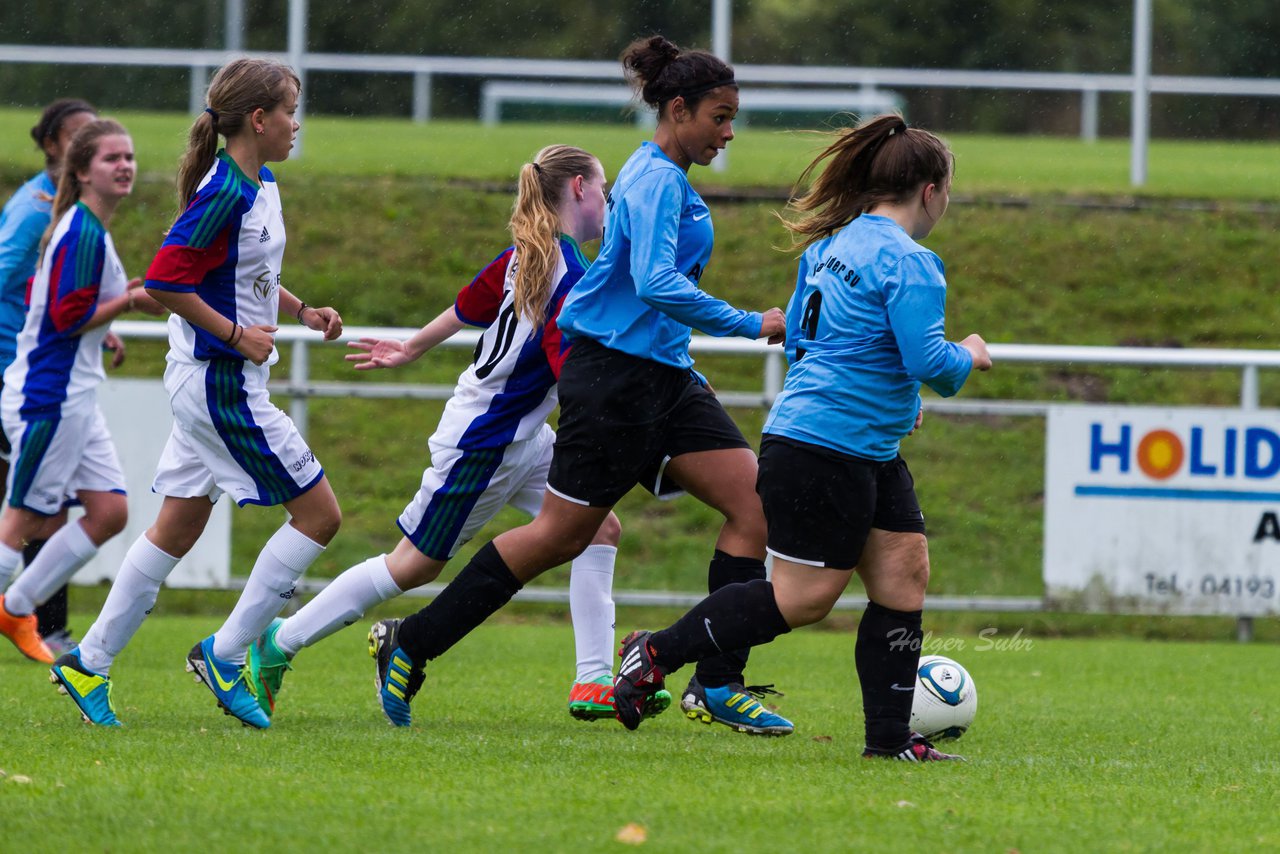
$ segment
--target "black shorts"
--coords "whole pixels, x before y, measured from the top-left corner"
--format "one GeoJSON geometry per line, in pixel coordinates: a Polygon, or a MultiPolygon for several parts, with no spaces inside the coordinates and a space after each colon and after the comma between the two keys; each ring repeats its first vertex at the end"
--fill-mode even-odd
{"type": "Polygon", "coordinates": [[[762,442],[757,490],[761,497],[768,527],[767,549],[774,556],[797,563],[842,569],[856,567],[871,529],[925,534],[925,524],[908,467],[900,455],[888,463],[867,460],[816,445],[766,434],[762,442]]]}
{"type": "Polygon", "coordinates": [[[663,475],[668,460],[692,452],[751,447],[714,395],[691,370],[681,369],[607,348],[590,339],[576,339],[563,366],[559,382],[560,413],[553,459],[548,478],[548,489],[567,500],[598,507],[612,507],[637,483],[662,498],[679,488],[663,475]]]}

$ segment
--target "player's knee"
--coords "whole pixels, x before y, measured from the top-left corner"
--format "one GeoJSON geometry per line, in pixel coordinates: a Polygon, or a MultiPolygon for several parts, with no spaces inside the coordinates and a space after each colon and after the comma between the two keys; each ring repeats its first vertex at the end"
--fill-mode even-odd
{"type": "Polygon", "coordinates": [[[614,512],[610,512],[598,529],[590,544],[595,545],[604,545],[616,547],[620,541],[621,531],[621,522],[614,512]]]}

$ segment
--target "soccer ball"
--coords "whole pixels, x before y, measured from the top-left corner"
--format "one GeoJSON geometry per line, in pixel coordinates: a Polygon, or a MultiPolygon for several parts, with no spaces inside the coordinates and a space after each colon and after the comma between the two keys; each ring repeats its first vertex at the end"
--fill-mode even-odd
{"type": "Polygon", "coordinates": [[[976,686],[967,671],[953,659],[937,655],[922,656],[919,663],[911,717],[911,728],[928,739],[958,739],[973,723],[978,703],[978,696],[976,686]]]}

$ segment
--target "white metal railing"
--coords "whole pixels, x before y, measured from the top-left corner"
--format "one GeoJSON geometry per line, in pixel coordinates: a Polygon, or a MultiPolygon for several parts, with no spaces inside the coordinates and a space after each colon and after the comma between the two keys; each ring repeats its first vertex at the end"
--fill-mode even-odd
{"type": "MultiPolygon", "coordinates": [[[[1259,403],[1258,370],[1280,368],[1280,351],[1264,350],[1154,348],[1061,345],[990,344],[989,348],[995,364],[1045,364],[1237,369],[1241,372],[1240,408],[1257,410],[1259,403]]],[[[348,326],[339,341],[323,342],[317,332],[293,325],[279,328],[276,342],[290,345],[289,355],[281,354],[281,363],[287,364],[288,376],[272,381],[272,392],[290,397],[290,415],[305,436],[307,429],[308,400],[317,397],[449,399],[454,385],[369,382],[314,382],[310,380],[310,349],[315,346],[330,349],[363,337],[406,339],[416,328],[348,326]]],[[[694,335],[689,350],[698,355],[733,355],[763,359],[762,385],[759,391],[717,391],[717,397],[728,407],[767,408],[782,388],[784,357],[781,347],[767,345],[762,341],[694,335]]],[[[932,413],[1046,416],[1051,402],[971,399],[949,400],[930,398],[925,405],[932,413]]],[[[1018,596],[929,597],[929,609],[943,611],[1025,612],[1042,610],[1045,602],[1039,597],[1018,596]]],[[[675,591],[616,590],[613,597],[618,604],[689,607],[702,599],[704,594],[675,591]]],[[[115,321],[112,330],[124,338],[159,340],[167,339],[167,324],[154,321],[115,321]]],[[[568,602],[568,589],[537,586],[520,592],[521,601],[568,602]]],[[[467,329],[441,344],[444,348],[473,349],[480,333],[467,329]]],[[[860,610],[867,603],[863,596],[842,596],[835,607],[839,610],[860,610]]],[[[1237,619],[1237,638],[1243,642],[1252,638],[1252,617],[1237,619]]],[[[444,585],[427,585],[411,595],[434,596],[444,585]]],[[[315,592],[326,582],[306,580],[299,588],[315,592]]]]}
{"type": "MultiPolygon", "coordinates": [[[[996,364],[1047,364],[1239,369],[1241,377],[1240,406],[1244,409],[1259,408],[1259,369],[1280,367],[1280,350],[1150,348],[1062,345],[992,344],[988,346],[996,364]]],[[[338,342],[323,342],[318,333],[295,325],[281,327],[276,334],[278,345],[289,344],[289,353],[281,352],[281,362],[288,374],[272,380],[272,392],[291,398],[290,415],[305,435],[307,423],[307,401],[312,398],[352,397],[370,399],[449,399],[455,385],[344,381],[313,381],[310,376],[311,347],[334,348],[362,337],[407,339],[417,328],[347,326],[338,342]]],[[[689,349],[696,355],[734,355],[761,359],[764,365],[760,390],[717,390],[718,397],[726,406],[740,408],[768,408],[781,389],[785,366],[782,348],[751,340],[694,335],[689,349]]],[[[928,398],[928,411],[954,414],[1045,415],[1052,403],[1045,401],[928,398]]],[[[167,338],[166,323],[154,321],[115,321],[113,331],[125,338],[160,340],[167,338]]],[[[466,329],[440,345],[449,348],[473,350],[480,333],[466,329]]]]}
{"type": "MultiPolygon", "coordinates": [[[[1145,91],[1161,94],[1280,97],[1280,79],[1211,77],[1174,75],[1096,74],[1064,72],[1042,72],[737,64],[735,70],[738,80],[747,85],[825,87],[854,85],[870,91],[878,87],[1003,89],[1021,91],[1072,91],[1081,93],[1081,137],[1096,139],[1099,92],[1134,93],[1145,83],[1145,91]]],[[[433,74],[516,79],[618,81],[621,73],[617,62],[601,61],[397,55],[263,52],[259,54],[296,64],[301,72],[317,71],[412,74],[414,87],[412,115],[419,122],[431,118],[430,88],[433,74]]],[[[236,54],[222,50],[190,49],[80,47],[48,45],[0,45],[0,63],[119,65],[184,68],[190,71],[189,110],[193,115],[202,108],[208,73],[236,54]]]]}

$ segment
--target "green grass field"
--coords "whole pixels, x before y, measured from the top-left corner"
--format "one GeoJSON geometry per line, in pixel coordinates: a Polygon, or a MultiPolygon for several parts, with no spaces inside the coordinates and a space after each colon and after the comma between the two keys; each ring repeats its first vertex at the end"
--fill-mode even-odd
{"type": "MultiPolygon", "coordinates": [[[[82,726],[73,704],[45,682],[44,669],[0,648],[0,814],[10,850],[441,850],[627,850],[614,836],[630,823],[644,828],[646,850],[756,851],[1048,851],[1261,850],[1280,843],[1273,802],[1280,762],[1265,745],[1280,697],[1275,682],[1250,676],[1270,671],[1272,650],[1231,644],[1048,639],[1023,633],[1016,649],[987,649],[977,633],[932,640],[958,642],[981,695],[975,728],[954,745],[968,764],[926,767],[861,760],[860,715],[849,634],[805,630],[755,652],[751,670],[787,692],[778,707],[797,722],[797,733],[784,739],[753,738],[687,721],[672,711],[630,734],[614,722],[576,723],[563,711],[573,659],[569,628],[539,619],[508,621],[475,633],[430,670],[410,731],[390,729],[377,708],[361,629],[351,628],[298,657],[269,732],[246,731],[216,710],[210,694],[182,671],[184,651],[218,622],[209,618],[155,616],[114,668],[116,706],[127,727],[111,732],[82,726]]],[[[622,613],[620,627],[646,620],[646,613],[622,613]]]]}
{"type": "MultiPolygon", "coordinates": [[[[362,623],[300,656],[268,733],[234,726],[181,668],[187,648],[222,622],[230,594],[168,591],[113,673],[123,731],[87,729],[37,666],[0,647],[0,850],[532,850],[626,850],[616,834],[636,824],[650,850],[1146,851],[1268,849],[1280,841],[1273,801],[1280,765],[1269,746],[1279,691],[1268,679],[1280,624],[1260,620],[1257,644],[1143,640],[1230,637],[1230,620],[1043,615],[927,614],[926,624],[972,672],[982,695],[976,726],[956,746],[969,763],[920,768],[864,761],[850,613],[756,651],[750,674],[787,692],[779,709],[798,723],[795,736],[767,741],[694,725],[672,712],[630,734],[614,723],[578,724],[565,713],[573,644],[563,608],[514,605],[430,668],[412,731],[392,731],[376,709],[362,623]],[[1025,642],[1015,650],[983,649],[982,631],[1025,642]]],[[[1266,347],[1274,341],[1275,190],[1280,171],[1275,144],[1155,142],[1141,205],[1132,205],[1126,142],[956,136],[957,203],[931,243],[947,261],[953,338],[975,328],[997,342],[1266,347]]],[[[307,118],[304,159],[279,168],[290,232],[286,284],[314,304],[336,304],[349,324],[414,325],[433,317],[502,244],[514,168],[544,143],[567,140],[597,152],[612,175],[639,139],[634,127],[515,125],[489,130],[467,122],[351,121],[307,118]]],[[[1036,419],[933,417],[906,447],[930,521],[935,594],[1039,594],[1044,426],[1036,419]]],[[[416,486],[438,404],[342,400],[313,403],[311,433],[345,511],[344,530],[310,574],[323,578],[394,543],[393,520],[416,486]]],[[[1239,380],[1229,372],[1062,368],[1003,368],[976,379],[966,396],[1231,405],[1239,380]]],[[[618,508],[625,527],[618,587],[699,589],[717,521],[692,501],[663,506],[632,495],[618,508]]],[[[751,308],[785,302],[794,273],[769,201],[713,199],[718,244],[707,288],[751,308]]],[[[171,176],[189,116],[126,114],[146,177],[112,229],[127,268],[141,272],[172,212],[171,176]]],[[[744,129],[732,146],[728,172],[694,171],[696,184],[780,197],[817,145],[808,134],[744,129]]],[[[0,190],[6,194],[40,164],[24,143],[31,112],[0,109],[0,190]]],[[[234,565],[245,568],[282,515],[252,510],[235,514],[234,565]]],[[[448,351],[386,380],[448,382],[465,355],[448,351]]],[[[750,388],[758,365],[710,359],[703,367],[721,388],[750,388]]],[[[127,374],[159,377],[163,349],[134,344],[127,374]]],[[[73,627],[86,629],[104,592],[75,590],[73,627]]],[[[312,357],[315,379],[349,376],[335,348],[312,357]]],[[[618,629],[667,624],[674,613],[622,610],[618,629]]],[[[761,412],[735,412],[747,436],[758,435],[761,412]]],[[[1263,404],[1280,405],[1280,381],[1264,376],[1263,404]]],[[[364,621],[415,610],[422,600],[405,600],[364,621]]],[[[507,512],[476,543],[520,519],[507,512]]]]}

